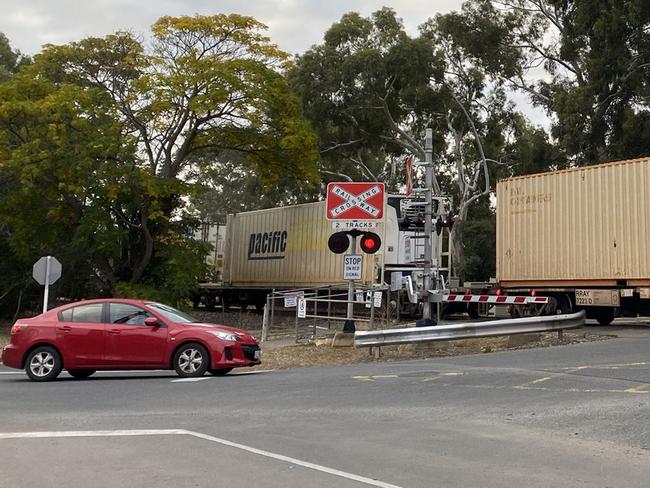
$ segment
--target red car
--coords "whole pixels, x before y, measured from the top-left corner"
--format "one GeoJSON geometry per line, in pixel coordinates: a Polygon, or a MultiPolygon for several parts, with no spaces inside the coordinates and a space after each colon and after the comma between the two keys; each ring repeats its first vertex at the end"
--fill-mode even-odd
{"type": "Polygon", "coordinates": [[[25,370],[30,379],[37,381],[47,381],[56,378],[63,368],[75,378],[85,379],[98,370],[115,369],[174,369],[180,377],[199,377],[207,371],[214,375],[225,375],[234,368],[260,364],[260,349],[254,337],[244,331],[230,327],[200,323],[188,315],[164,304],[139,300],[103,299],[77,302],[59,307],[33,318],[18,320],[12,327],[10,344],[3,348],[2,360],[6,366],[25,370]]]}

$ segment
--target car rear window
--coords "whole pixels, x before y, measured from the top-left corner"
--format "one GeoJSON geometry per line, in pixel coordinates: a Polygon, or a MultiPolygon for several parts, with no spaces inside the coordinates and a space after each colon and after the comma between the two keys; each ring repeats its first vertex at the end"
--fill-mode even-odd
{"type": "Polygon", "coordinates": [[[60,313],[60,320],[67,322],[102,323],[102,314],[103,304],[99,303],[94,304],[90,304],[73,307],[65,310],[60,313]]]}

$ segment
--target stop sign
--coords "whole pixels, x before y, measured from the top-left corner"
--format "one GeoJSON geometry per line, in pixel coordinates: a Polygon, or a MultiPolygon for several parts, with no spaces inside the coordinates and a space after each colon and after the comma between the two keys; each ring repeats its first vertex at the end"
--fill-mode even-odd
{"type": "Polygon", "coordinates": [[[43,256],[33,266],[33,278],[41,285],[45,285],[46,281],[50,285],[56,282],[60,278],[62,271],[62,265],[54,256],[43,256]],[[48,259],[49,261],[49,275],[48,272],[48,259]]]}

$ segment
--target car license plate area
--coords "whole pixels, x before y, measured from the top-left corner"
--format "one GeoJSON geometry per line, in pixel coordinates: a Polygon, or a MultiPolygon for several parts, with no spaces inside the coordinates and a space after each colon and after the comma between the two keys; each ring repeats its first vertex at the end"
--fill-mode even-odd
{"type": "Polygon", "coordinates": [[[620,305],[620,298],[618,290],[579,289],[575,289],[576,305],[581,306],[607,306],[611,307],[620,305]]]}
{"type": "Polygon", "coordinates": [[[254,353],[254,358],[255,360],[259,360],[261,357],[261,350],[256,350],[254,353]]]}

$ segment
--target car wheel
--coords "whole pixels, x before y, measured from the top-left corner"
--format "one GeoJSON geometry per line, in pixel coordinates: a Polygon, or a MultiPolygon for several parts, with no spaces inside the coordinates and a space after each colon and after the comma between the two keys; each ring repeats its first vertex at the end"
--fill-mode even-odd
{"type": "Polygon", "coordinates": [[[209,366],[210,360],[207,350],[202,345],[195,343],[188,343],[180,347],[174,355],[174,368],[178,375],[182,377],[200,377],[205,373],[209,366]]]}
{"type": "Polygon", "coordinates": [[[92,375],[96,372],[96,370],[86,369],[77,369],[73,370],[67,370],[68,374],[70,374],[73,378],[83,380],[81,379],[86,379],[92,375]]]}
{"type": "Polygon", "coordinates": [[[55,379],[60,373],[62,369],[62,361],[59,352],[54,348],[50,346],[41,346],[30,352],[26,359],[25,366],[26,373],[31,380],[36,381],[49,381],[55,379]]]}
{"type": "Polygon", "coordinates": [[[210,373],[214,376],[224,376],[230,372],[231,372],[233,368],[222,368],[218,369],[210,369],[210,373]]]}

